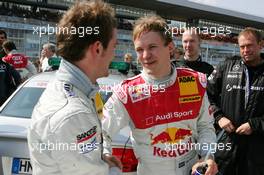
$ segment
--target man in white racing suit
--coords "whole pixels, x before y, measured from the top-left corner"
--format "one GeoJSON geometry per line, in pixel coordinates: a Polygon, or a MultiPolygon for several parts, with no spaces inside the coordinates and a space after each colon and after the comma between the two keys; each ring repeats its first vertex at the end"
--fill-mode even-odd
{"type": "Polygon", "coordinates": [[[77,2],[64,16],[61,20],[58,27],[74,27],[78,26],[84,28],[93,26],[97,26],[101,29],[100,33],[92,34],[86,33],[82,36],[72,33],[58,33],[57,38],[59,53],[63,58],[59,69],[55,76],[55,80],[47,85],[47,87],[33,111],[32,122],[28,132],[28,141],[31,161],[34,175],[108,175],[108,171],[109,167],[120,166],[116,158],[106,163],[102,155],[102,136],[101,123],[98,117],[93,100],[97,91],[96,79],[108,75],[108,67],[114,55],[114,49],[117,39],[116,20],[114,17],[113,9],[107,4],[100,1],[94,1],[92,2],[77,2]],[[109,28],[103,28],[106,24],[109,28]]]}
{"type": "MultiPolygon", "coordinates": [[[[206,75],[189,69],[183,68],[175,69],[171,67],[170,60],[170,53],[173,48],[172,41],[170,34],[165,32],[166,24],[164,20],[157,16],[150,16],[139,19],[136,23],[133,32],[133,37],[136,53],[143,67],[143,73],[137,76],[123,81],[120,86],[114,87],[113,94],[104,107],[103,133],[104,137],[104,154],[111,158],[111,138],[123,127],[129,125],[132,131],[131,138],[135,154],[139,161],[137,173],[140,175],[158,175],[162,174],[177,175],[189,175],[191,171],[194,173],[195,169],[200,166],[208,151],[210,146],[215,143],[216,139],[213,124],[213,117],[209,115],[208,106],[208,101],[205,90],[206,86],[206,75]],[[198,161],[198,153],[202,158],[198,161]]],[[[205,162],[208,166],[206,175],[217,174],[217,167],[211,156],[205,162]]]]}

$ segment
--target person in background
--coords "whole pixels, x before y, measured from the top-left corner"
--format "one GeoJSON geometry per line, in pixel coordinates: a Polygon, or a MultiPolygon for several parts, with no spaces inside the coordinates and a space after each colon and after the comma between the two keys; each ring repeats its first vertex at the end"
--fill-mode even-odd
{"type": "Polygon", "coordinates": [[[38,73],[40,73],[41,67],[40,60],[37,56],[37,58],[33,58],[34,61],[33,62],[34,65],[37,70],[38,73]]]}
{"type": "Polygon", "coordinates": [[[6,54],[4,50],[3,49],[2,44],[5,43],[3,42],[7,40],[7,35],[5,31],[0,29],[0,59],[5,56],[6,56],[6,54]]]}
{"type": "Polygon", "coordinates": [[[137,175],[159,175],[163,174],[174,175],[189,175],[194,172],[196,168],[206,162],[208,167],[205,175],[215,175],[217,172],[217,167],[211,155],[205,161],[204,159],[209,150],[205,149],[196,150],[187,145],[193,143],[209,145],[215,144],[216,138],[213,123],[213,117],[210,116],[208,109],[209,105],[206,93],[206,75],[189,69],[183,68],[176,69],[171,65],[170,58],[170,54],[173,48],[171,35],[165,33],[165,29],[168,27],[164,19],[158,16],[145,16],[136,21],[133,31],[133,40],[138,58],[143,67],[143,72],[137,76],[125,80],[118,86],[114,89],[113,94],[106,103],[103,110],[104,117],[103,122],[104,152],[107,158],[111,159],[111,140],[123,127],[129,126],[131,130],[131,139],[136,157],[139,161],[137,171],[137,175]],[[199,161],[198,154],[202,157],[199,161]]]}
{"type": "Polygon", "coordinates": [[[183,63],[184,61],[183,57],[184,53],[183,55],[183,50],[180,48],[175,48],[172,53],[171,57],[171,61],[172,65],[176,67],[180,67],[183,63]]]}
{"type": "Polygon", "coordinates": [[[108,68],[110,63],[114,57],[114,50],[117,43],[117,23],[114,15],[114,11],[110,5],[98,0],[93,1],[79,1],[68,10],[59,22],[58,27],[71,29],[77,27],[88,29],[93,29],[93,33],[85,33],[82,37],[77,33],[69,33],[61,32],[57,34],[57,42],[58,54],[63,58],[58,71],[54,75],[54,81],[50,82],[40,98],[33,111],[31,125],[28,130],[28,141],[30,158],[34,175],[108,175],[109,170],[118,170],[120,173],[121,162],[114,158],[105,160],[102,154],[102,132],[101,125],[95,104],[95,98],[99,88],[96,82],[97,78],[108,76],[108,68]],[[57,145],[61,144],[70,146],[66,147],[53,149],[48,146],[52,144],[57,145]]]}
{"type": "Polygon", "coordinates": [[[129,75],[128,74],[130,70],[132,71],[134,75],[136,75],[140,74],[140,71],[138,71],[136,66],[132,63],[133,59],[132,54],[130,53],[126,53],[124,56],[124,62],[129,64],[128,69],[124,70],[120,70],[118,71],[125,75],[129,75]]]}
{"type": "Polygon", "coordinates": [[[214,68],[213,66],[206,62],[202,61],[202,59],[200,53],[200,47],[201,39],[199,35],[198,31],[193,28],[191,29],[189,29],[185,30],[182,36],[182,43],[184,51],[184,61],[183,61],[181,66],[183,67],[187,67],[199,72],[201,72],[207,75],[207,78],[213,72],[214,68]]]}
{"type": "Polygon", "coordinates": [[[17,52],[16,47],[14,42],[10,41],[5,41],[2,46],[4,50],[7,55],[1,59],[3,60],[3,61],[10,64],[19,72],[22,79],[24,81],[33,75],[35,75],[37,72],[36,68],[26,56],[22,54],[17,52]]]}
{"type": "Polygon", "coordinates": [[[175,52],[175,57],[176,61],[179,61],[183,59],[184,52],[183,51],[181,48],[176,48],[174,52],[175,52]]]}
{"type": "Polygon", "coordinates": [[[40,60],[41,66],[41,70],[40,70],[41,72],[52,71],[52,67],[53,66],[49,65],[49,59],[52,57],[57,57],[56,54],[56,45],[52,43],[48,43],[43,45],[43,48],[41,52],[41,56],[40,60]]]}
{"type": "MultiPolygon", "coordinates": [[[[210,108],[214,115],[217,127],[223,129],[227,132],[233,147],[231,153],[232,155],[222,160],[216,159],[220,166],[219,168],[224,175],[239,175],[243,174],[248,175],[264,175],[264,163],[263,159],[264,155],[264,112],[263,108],[264,100],[264,54],[261,54],[262,44],[262,38],[261,34],[258,30],[251,28],[246,28],[238,35],[238,42],[240,49],[240,57],[236,56],[227,59],[216,67],[216,69],[207,80],[209,80],[207,92],[211,106],[210,108]]],[[[220,157],[225,155],[219,155],[220,157]]]]}
{"type": "Polygon", "coordinates": [[[0,106],[4,103],[9,96],[13,93],[20,84],[22,81],[20,75],[13,67],[13,66],[5,62],[0,59],[0,106]]]}

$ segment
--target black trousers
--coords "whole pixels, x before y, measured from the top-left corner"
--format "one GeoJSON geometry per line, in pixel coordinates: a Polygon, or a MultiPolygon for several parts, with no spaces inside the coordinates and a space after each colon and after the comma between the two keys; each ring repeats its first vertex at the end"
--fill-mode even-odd
{"type": "Polygon", "coordinates": [[[257,164],[248,158],[248,152],[244,150],[244,151],[239,150],[237,153],[235,158],[234,161],[229,164],[228,165],[224,173],[221,174],[226,175],[264,175],[264,158],[263,161],[263,165],[257,164]]]}

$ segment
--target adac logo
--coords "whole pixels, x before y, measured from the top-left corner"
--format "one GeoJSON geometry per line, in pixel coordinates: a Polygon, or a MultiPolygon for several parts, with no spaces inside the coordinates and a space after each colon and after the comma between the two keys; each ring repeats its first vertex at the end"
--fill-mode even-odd
{"type": "Polygon", "coordinates": [[[179,77],[179,82],[182,83],[195,82],[195,78],[192,76],[185,76],[183,77],[179,77]]]}
{"type": "Polygon", "coordinates": [[[178,77],[178,81],[179,85],[180,93],[181,96],[189,95],[198,94],[198,88],[196,80],[194,76],[180,76],[182,77],[178,77]]]}
{"type": "Polygon", "coordinates": [[[174,128],[168,128],[164,131],[155,136],[154,137],[152,133],[151,136],[151,141],[152,139],[151,145],[154,145],[160,143],[169,143],[171,144],[180,142],[180,141],[185,139],[187,137],[192,135],[192,131],[191,130],[178,128],[172,127],[174,128]]]}

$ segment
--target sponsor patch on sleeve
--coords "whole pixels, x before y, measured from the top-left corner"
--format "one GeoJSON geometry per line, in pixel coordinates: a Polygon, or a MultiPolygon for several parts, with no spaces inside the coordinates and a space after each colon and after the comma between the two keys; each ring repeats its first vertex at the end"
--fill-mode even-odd
{"type": "Polygon", "coordinates": [[[204,74],[200,72],[198,72],[198,75],[199,81],[203,88],[206,88],[207,84],[207,79],[206,74],[204,74]]]}
{"type": "Polygon", "coordinates": [[[150,90],[150,86],[145,84],[139,84],[141,85],[137,85],[129,87],[129,94],[133,103],[146,99],[150,97],[151,97],[150,90]]]}
{"type": "Polygon", "coordinates": [[[125,104],[127,103],[127,95],[122,86],[120,85],[118,85],[114,87],[114,91],[120,101],[125,104]]]}
{"type": "Polygon", "coordinates": [[[84,132],[79,134],[76,136],[77,140],[77,143],[80,143],[90,139],[97,134],[96,133],[97,126],[95,126],[90,129],[84,132]]]}
{"type": "Polygon", "coordinates": [[[76,141],[78,145],[79,153],[81,154],[85,154],[90,152],[99,148],[98,146],[99,142],[98,144],[96,136],[97,130],[97,126],[95,126],[90,129],[77,135],[76,138],[77,139],[76,141]]]}
{"type": "Polygon", "coordinates": [[[178,78],[180,93],[181,96],[187,95],[198,94],[198,89],[196,80],[194,76],[180,76],[182,77],[178,77],[178,78]]]}

